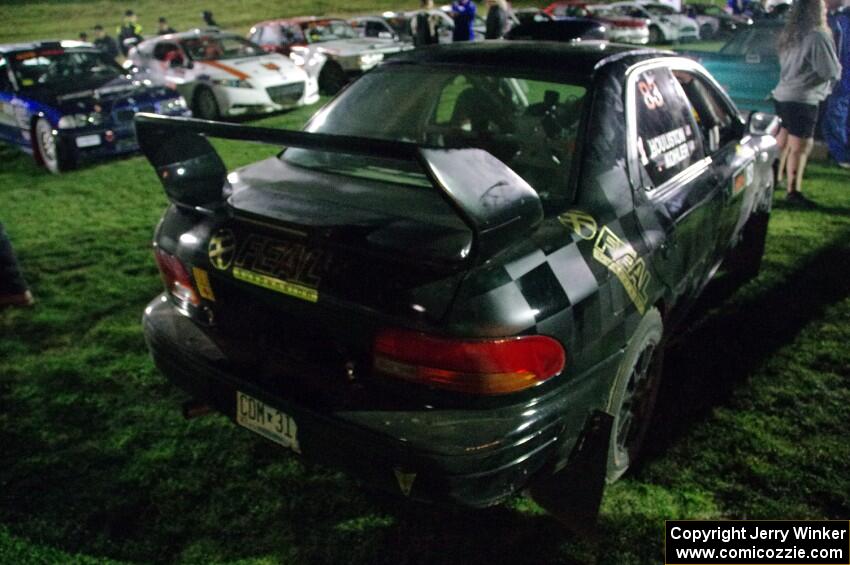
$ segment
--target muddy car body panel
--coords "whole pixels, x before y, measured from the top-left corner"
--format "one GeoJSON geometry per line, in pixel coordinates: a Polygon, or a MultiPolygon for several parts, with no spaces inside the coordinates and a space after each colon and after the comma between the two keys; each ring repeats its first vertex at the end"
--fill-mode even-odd
{"type": "Polygon", "coordinates": [[[149,304],[143,323],[150,351],[161,372],[195,398],[304,456],[339,466],[375,484],[414,498],[488,506],[567,465],[591,413],[609,411],[611,389],[631,338],[646,316],[660,308],[671,330],[738,240],[751,215],[768,207],[776,142],[769,134],[751,132],[710,77],[694,62],[668,54],[591,42],[579,45],[509,42],[444,46],[407,53],[358,79],[299,132],[146,117],[137,120],[145,151],[173,201],[156,231],[155,249],[168,290],[149,304]],[[206,138],[211,136],[286,145],[283,154],[228,173],[206,138]],[[698,130],[687,96],[708,94],[725,112],[723,120],[698,130]],[[420,96],[379,123],[372,118],[376,91],[393,100],[415,82],[420,96]],[[281,424],[278,432],[255,422],[260,412],[281,424]],[[480,354],[474,370],[465,362],[480,354]]]}

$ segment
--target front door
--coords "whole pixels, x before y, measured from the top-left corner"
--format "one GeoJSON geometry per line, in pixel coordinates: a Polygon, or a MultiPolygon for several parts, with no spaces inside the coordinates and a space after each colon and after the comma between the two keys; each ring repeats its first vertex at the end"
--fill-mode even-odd
{"type": "Polygon", "coordinates": [[[718,190],[719,182],[710,157],[706,156],[703,140],[697,125],[693,109],[681,86],[665,62],[654,62],[635,69],[627,79],[627,119],[630,129],[630,154],[632,158],[632,178],[637,216],[651,254],[652,266],[676,298],[696,295],[712,266],[721,217],[722,197],[718,190]]]}

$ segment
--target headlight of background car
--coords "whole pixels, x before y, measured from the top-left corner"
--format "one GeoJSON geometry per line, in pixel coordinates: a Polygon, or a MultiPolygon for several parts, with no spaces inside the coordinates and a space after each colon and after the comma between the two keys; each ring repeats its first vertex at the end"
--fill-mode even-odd
{"type": "Polygon", "coordinates": [[[222,86],[233,88],[252,88],[252,85],[248,81],[239,79],[213,79],[213,83],[217,85],[222,86]]]}
{"type": "Polygon", "coordinates": [[[371,53],[367,54],[361,55],[359,59],[361,66],[369,66],[379,63],[383,58],[383,54],[379,53],[371,53]]]}
{"type": "Polygon", "coordinates": [[[181,96],[179,97],[163,101],[159,103],[159,111],[163,113],[179,112],[184,110],[187,108],[187,104],[184,98],[181,96]]]}
{"type": "Polygon", "coordinates": [[[323,57],[316,53],[311,54],[309,58],[305,58],[303,54],[292,52],[289,56],[295,65],[301,67],[312,67],[321,62],[323,57]]]}
{"type": "Polygon", "coordinates": [[[58,127],[61,129],[72,129],[100,125],[102,122],[102,114],[95,112],[87,114],[80,113],[61,117],[58,123],[58,127]]]}

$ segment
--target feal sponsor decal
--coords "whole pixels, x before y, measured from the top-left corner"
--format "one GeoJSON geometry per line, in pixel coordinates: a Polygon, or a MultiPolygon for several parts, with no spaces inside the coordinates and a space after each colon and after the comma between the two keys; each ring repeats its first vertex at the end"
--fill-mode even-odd
{"type": "Polygon", "coordinates": [[[646,289],[650,280],[650,274],[643,258],[639,257],[633,246],[627,241],[618,237],[607,225],[599,229],[595,219],[587,212],[573,209],[565,212],[558,217],[560,223],[572,231],[583,240],[593,241],[593,258],[610,270],[623,285],[629,297],[641,314],[645,312],[647,301],[646,289]]]}
{"type": "Polygon", "coordinates": [[[257,234],[249,234],[238,241],[233,231],[229,229],[220,229],[213,235],[208,246],[208,254],[210,262],[217,270],[230,271],[235,279],[309,302],[317,302],[319,294],[317,288],[321,280],[320,274],[329,257],[326,252],[309,248],[301,242],[276,239],[257,234]]]}

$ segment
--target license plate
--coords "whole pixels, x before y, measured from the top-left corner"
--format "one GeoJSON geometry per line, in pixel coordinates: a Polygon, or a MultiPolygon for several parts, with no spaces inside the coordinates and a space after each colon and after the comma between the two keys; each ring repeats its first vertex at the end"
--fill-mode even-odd
{"type": "Polygon", "coordinates": [[[76,143],[77,147],[81,148],[85,148],[100,145],[101,143],[100,134],[89,135],[81,136],[76,138],[76,143]]]}
{"type": "Polygon", "coordinates": [[[292,417],[242,392],[236,391],[236,420],[238,424],[273,441],[293,450],[297,453],[301,453],[297,437],[297,425],[292,417]]]}

